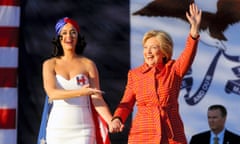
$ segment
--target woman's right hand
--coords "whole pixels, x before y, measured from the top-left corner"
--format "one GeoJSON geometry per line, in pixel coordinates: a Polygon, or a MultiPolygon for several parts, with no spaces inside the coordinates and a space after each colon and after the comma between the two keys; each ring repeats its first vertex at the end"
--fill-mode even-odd
{"type": "Polygon", "coordinates": [[[91,88],[89,84],[85,84],[87,85],[83,85],[81,89],[82,90],[84,95],[102,95],[104,92],[100,90],[95,88],[91,88]]]}

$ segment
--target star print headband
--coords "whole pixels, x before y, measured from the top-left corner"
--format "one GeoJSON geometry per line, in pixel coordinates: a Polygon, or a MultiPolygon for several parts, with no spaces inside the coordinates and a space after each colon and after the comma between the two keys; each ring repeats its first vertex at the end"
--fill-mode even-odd
{"type": "Polygon", "coordinates": [[[78,23],[74,20],[67,17],[65,17],[59,20],[58,21],[55,26],[55,30],[58,36],[59,34],[60,36],[60,32],[64,25],[68,23],[72,24],[76,29],[78,33],[80,33],[80,29],[78,23]]]}

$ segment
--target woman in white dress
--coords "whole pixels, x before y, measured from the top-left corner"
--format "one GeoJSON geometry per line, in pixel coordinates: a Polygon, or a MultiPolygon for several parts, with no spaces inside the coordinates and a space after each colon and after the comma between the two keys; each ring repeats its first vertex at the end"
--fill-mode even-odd
{"type": "Polygon", "coordinates": [[[44,88],[49,98],[53,103],[52,109],[49,115],[46,132],[46,138],[47,144],[98,144],[103,142],[97,141],[99,135],[95,134],[97,130],[96,125],[96,120],[93,113],[95,109],[99,115],[104,119],[107,124],[112,120],[112,115],[102,96],[102,92],[100,89],[98,72],[95,63],[91,60],[81,55],[82,51],[86,44],[84,40],[80,35],[80,29],[76,21],[67,17],[66,17],[59,20],[55,26],[57,37],[53,42],[55,44],[54,57],[47,59],[43,64],[43,80],[44,88]]]}

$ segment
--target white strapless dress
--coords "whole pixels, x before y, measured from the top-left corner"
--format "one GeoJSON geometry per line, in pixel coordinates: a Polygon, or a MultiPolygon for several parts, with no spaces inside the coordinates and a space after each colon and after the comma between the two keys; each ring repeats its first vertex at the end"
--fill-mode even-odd
{"type": "MultiPolygon", "coordinates": [[[[46,134],[46,138],[47,144],[95,144],[95,140],[96,138],[95,133],[94,122],[92,116],[91,108],[90,103],[90,96],[81,96],[79,97],[66,99],[64,100],[54,100],[52,109],[49,115],[46,134]]],[[[84,85],[89,83],[88,77],[82,74],[80,74],[69,80],[67,80],[60,75],[56,75],[56,81],[59,87],[63,89],[70,90],[79,89],[84,85]]]]}

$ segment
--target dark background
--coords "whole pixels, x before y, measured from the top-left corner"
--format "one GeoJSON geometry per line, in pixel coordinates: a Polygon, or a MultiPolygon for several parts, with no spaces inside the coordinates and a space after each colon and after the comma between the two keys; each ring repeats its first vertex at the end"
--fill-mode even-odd
{"type": "MultiPolygon", "coordinates": [[[[53,45],[52,47],[51,41],[55,34],[54,26],[58,19],[67,16],[78,21],[81,33],[84,35],[87,42],[87,46],[83,55],[95,61],[99,71],[101,88],[106,93],[104,97],[110,108],[112,113],[113,113],[123,94],[127,78],[127,73],[130,67],[130,29],[129,6],[129,0],[114,1],[106,0],[21,0],[21,16],[20,35],[19,58],[19,82],[18,125],[18,144],[36,144],[41,120],[41,115],[43,110],[43,106],[46,94],[43,89],[42,80],[42,62],[51,55],[53,45]]],[[[129,130],[131,115],[125,125],[125,129],[122,133],[116,134],[110,134],[111,142],[115,144],[123,144],[127,143],[127,136],[129,130]]]]}

